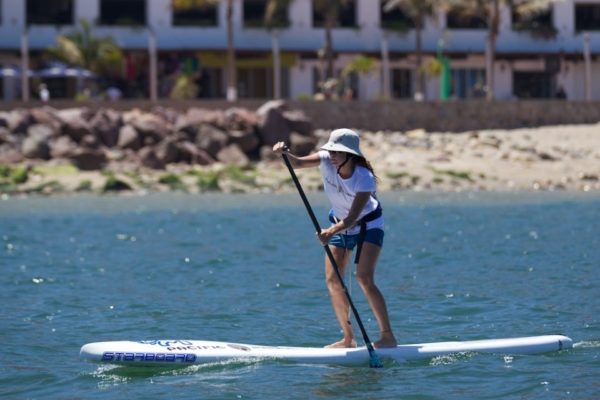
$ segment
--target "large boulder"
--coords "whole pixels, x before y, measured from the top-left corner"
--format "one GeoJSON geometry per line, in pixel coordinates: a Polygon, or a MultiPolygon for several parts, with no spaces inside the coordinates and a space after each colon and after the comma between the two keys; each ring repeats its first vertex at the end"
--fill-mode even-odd
{"type": "Polygon", "coordinates": [[[266,110],[264,116],[261,120],[258,128],[260,137],[262,143],[271,146],[280,141],[288,142],[291,130],[281,110],[277,108],[271,108],[266,110]]]}
{"type": "Polygon", "coordinates": [[[98,170],[102,169],[105,165],[107,161],[106,156],[103,151],[95,149],[83,148],[78,148],[68,157],[78,169],[83,170],[98,170]]]}
{"type": "Polygon", "coordinates": [[[77,148],[77,144],[68,136],[60,136],[49,141],[50,150],[50,154],[52,158],[69,158],[73,154],[74,154],[77,148]]]}
{"type": "Polygon", "coordinates": [[[207,152],[211,157],[216,158],[217,154],[228,144],[229,138],[227,134],[223,131],[210,125],[205,124],[200,126],[196,138],[196,143],[199,147],[207,152]]]}
{"type": "Polygon", "coordinates": [[[56,135],[56,131],[50,126],[41,124],[36,124],[28,127],[27,132],[27,137],[38,137],[44,140],[47,140],[56,135]]]}
{"type": "Polygon", "coordinates": [[[245,153],[235,144],[231,144],[220,151],[217,155],[217,160],[225,164],[232,164],[242,166],[248,166],[249,160],[245,153]]]}
{"type": "Polygon", "coordinates": [[[53,132],[53,136],[57,135],[62,132],[63,128],[61,120],[56,116],[56,110],[49,107],[43,107],[41,108],[33,108],[29,110],[29,114],[30,118],[32,124],[44,125],[50,128],[53,132]]]}
{"type": "Polygon", "coordinates": [[[177,145],[178,138],[171,136],[166,138],[155,147],[155,154],[157,158],[161,163],[165,165],[176,162],[178,161],[179,153],[179,149],[177,145]]]}
{"type": "Polygon", "coordinates": [[[287,122],[289,127],[292,132],[296,132],[302,135],[307,136],[313,136],[313,128],[312,123],[308,117],[303,112],[298,110],[299,111],[287,111],[283,113],[283,115],[287,122]]]}
{"type": "Polygon", "coordinates": [[[199,108],[189,108],[185,114],[179,115],[174,125],[174,130],[177,131],[185,132],[190,140],[195,140],[199,127],[203,125],[223,126],[225,119],[222,111],[214,110],[210,110],[199,108]]]}
{"type": "Polygon", "coordinates": [[[316,145],[318,140],[313,137],[304,136],[298,133],[292,132],[290,136],[290,151],[294,154],[302,156],[306,155],[314,151],[316,145]]]}
{"type": "Polygon", "coordinates": [[[9,164],[22,162],[24,158],[20,150],[11,145],[7,144],[0,144],[0,164],[9,164]]]}
{"type": "Polygon", "coordinates": [[[114,147],[118,144],[120,129],[122,123],[120,114],[112,109],[105,109],[103,110],[99,110],[92,118],[89,122],[91,129],[103,144],[108,147],[114,147]]]}
{"type": "Polygon", "coordinates": [[[28,136],[22,143],[21,151],[24,157],[30,159],[39,159],[48,160],[50,157],[50,148],[47,142],[47,139],[39,136],[28,136]]]}
{"type": "Polygon", "coordinates": [[[162,119],[158,116],[150,113],[141,113],[138,111],[128,112],[123,114],[123,122],[134,127],[142,136],[144,143],[158,143],[163,139],[171,132],[171,128],[170,124],[162,119]]]}
{"type": "Polygon", "coordinates": [[[11,145],[16,143],[16,140],[11,134],[5,127],[0,127],[0,145],[5,144],[9,144],[11,145]]]}
{"type": "Polygon", "coordinates": [[[146,146],[141,149],[138,153],[139,159],[142,165],[149,168],[154,169],[165,169],[165,164],[161,162],[161,161],[157,156],[153,147],[151,146],[146,146]]]}
{"type": "Polygon", "coordinates": [[[126,149],[139,150],[142,146],[142,140],[137,130],[130,125],[126,125],[120,128],[119,133],[117,144],[117,148],[126,149]]]}
{"type": "Polygon", "coordinates": [[[11,133],[16,134],[24,134],[27,132],[27,128],[32,124],[31,115],[25,110],[15,110],[8,112],[0,113],[0,127],[6,127],[11,133]]]}
{"type": "Polygon", "coordinates": [[[88,134],[92,133],[88,120],[89,116],[89,112],[87,109],[79,108],[72,108],[70,109],[60,110],[55,113],[61,122],[63,129],[63,133],[67,135],[77,142],[80,142],[82,138],[88,134]]]}
{"type": "Polygon", "coordinates": [[[193,143],[189,141],[182,141],[177,143],[178,152],[179,152],[180,161],[186,162],[195,165],[209,165],[215,162],[215,159],[212,157],[205,151],[199,148],[193,143]]]}
{"type": "Polygon", "coordinates": [[[262,105],[256,110],[256,114],[259,119],[264,118],[270,110],[274,109],[278,110],[283,113],[283,112],[288,110],[287,103],[283,100],[270,100],[262,105]]]}
{"type": "Polygon", "coordinates": [[[81,139],[80,146],[81,146],[85,148],[92,149],[98,149],[102,146],[98,137],[92,134],[88,134],[81,139]]]}
{"type": "Polygon", "coordinates": [[[234,107],[227,109],[224,113],[225,118],[224,123],[224,127],[227,131],[238,130],[246,130],[254,127],[258,125],[259,121],[257,114],[250,111],[246,109],[234,107]]]}
{"type": "Polygon", "coordinates": [[[244,153],[250,153],[254,151],[259,147],[260,141],[257,135],[255,134],[253,129],[248,129],[246,130],[234,130],[229,132],[229,136],[231,143],[237,144],[241,149],[244,153]]]}
{"type": "Polygon", "coordinates": [[[55,134],[52,128],[45,125],[37,124],[29,126],[27,132],[27,136],[22,143],[21,150],[25,158],[34,159],[41,159],[46,160],[50,159],[50,147],[48,143],[49,139],[55,134]]]}

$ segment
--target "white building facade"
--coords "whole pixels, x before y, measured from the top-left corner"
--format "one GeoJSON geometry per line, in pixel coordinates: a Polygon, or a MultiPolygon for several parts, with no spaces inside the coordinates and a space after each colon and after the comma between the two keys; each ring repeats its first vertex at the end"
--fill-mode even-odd
{"type": "MultiPolygon", "coordinates": [[[[195,73],[200,90],[198,97],[214,98],[225,97],[227,36],[226,1],[222,1],[214,8],[185,13],[174,13],[169,0],[0,0],[0,66],[21,65],[21,42],[25,30],[33,67],[44,60],[44,50],[55,45],[57,36],[73,31],[82,17],[92,22],[94,36],[112,36],[127,55],[119,83],[126,85],[136,81],[136,89],[128,95],[140,97],[148,95],[148,56],[149,28],[155,33],[159,63],[159,96],[168,97],[173,75],[183,70],[195,73]]],[[[600,100],[600,0],[564,0],[556,2],[540,20],[546,24],[543,31],[520,30],[510,9],[503,9],[496,48],[494,94],[498,100],[521,98],[549,98],[563,95],[572,100],[600,100]],[[590,56],[586,64],[586,43],[590,56]]],[[[259,15],[264,8],[264,0],[233,0],[234,39],[239,98],[271,98],[274,94],[272,45],[276,36],[281,55],[281,97],[294,99],[314,96],[323,77],[324,61],[319,55],[324,46],[325,31],[314,8],[314,0],[292,0],[286,12],[287,26],[271,32],[260,26],[259,15]]],[[[332,32],[336,71],[340,71],[359,55],[375,59],[375,67],[370,73],[352,74],[345,85],[352,88],[355,98],[362,100],[380,99],[387,94],[394,98],[412,98],[415,91],[415,31],[410,29],[402,33],[385,29],[385,22],[393,18],[383,12],[380,0],[355,0],[341,13],[339,24],[332,32]],[[384,79],[383,54],[389,54],[389,79],[384,79]]],[[[422,47],[426,64],[441,54],[448,58],[450,67],[451,98],[478,97],[485,82],[485,48],[487,29],[474,21],[455,20],[441,10],[432,18],[427,19],[422,34],[422,47]]],[[[434,100],[440,97],[440,77],[429,73],[426,77],[425,99],[434,100]]],[[[9,76],[1,80],[5,99],[19,96],[9,76]]]]}

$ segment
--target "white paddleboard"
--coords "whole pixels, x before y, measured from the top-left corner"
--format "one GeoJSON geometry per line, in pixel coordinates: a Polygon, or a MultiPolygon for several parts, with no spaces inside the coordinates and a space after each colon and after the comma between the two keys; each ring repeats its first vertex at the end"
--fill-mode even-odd
{"type": "MultiPolygon", "coordinates": [[[[368,364],[369,356],[366,347],[336,349],[307,347],[264,346],[214,341],[192,340],[153,340],[149,341],[116,341],[89,343],[81,347],[80,358],[94,362],[134,366],[175,366],[212,363],[233,360],[277,359],[302,363],[342,365],[353,365],[368,364]]],[[[396,361],[403,361],[427,358],[456,353],[470,352],[521,355],[544,353],[573,348],[573,343],[570,338],[562,335],[546,335],[540,336],[513,338],[398,345],[394,348],[376,349],[377,355],[382,359],[392,359],[396,361]]]]}

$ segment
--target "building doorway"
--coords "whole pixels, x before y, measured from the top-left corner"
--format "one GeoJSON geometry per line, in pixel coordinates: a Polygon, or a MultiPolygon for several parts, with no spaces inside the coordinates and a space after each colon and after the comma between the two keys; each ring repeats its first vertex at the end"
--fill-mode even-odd
{"type": "Polygon", "coordinates": [[[535,71],[518,71],[513,73],[513,92],[516,97],[522,99],[551,98],[553,97],[556,90],[556,82],[555,75],[547,72],[535,71]]]}

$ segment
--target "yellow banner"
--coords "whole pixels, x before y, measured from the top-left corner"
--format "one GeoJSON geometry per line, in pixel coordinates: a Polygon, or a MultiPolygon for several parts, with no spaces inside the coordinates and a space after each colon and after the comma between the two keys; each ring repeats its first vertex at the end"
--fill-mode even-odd
{"type": "MultiPolygon", "coordinates": [[[[225,68],[227,65],[227,55],[223,52],[199,52],[197,55],[199,59],[201,68],[225,68]]],[[[236,57],[236,68],[273,68],[273,58],[271,52],[263,57],[255,57],[245,58],[236,57]]],[[[282,67],[291,67],[295,65],[298,57],[297,54],[289,53],[280,53],[280,62],[282,67]]]]}

